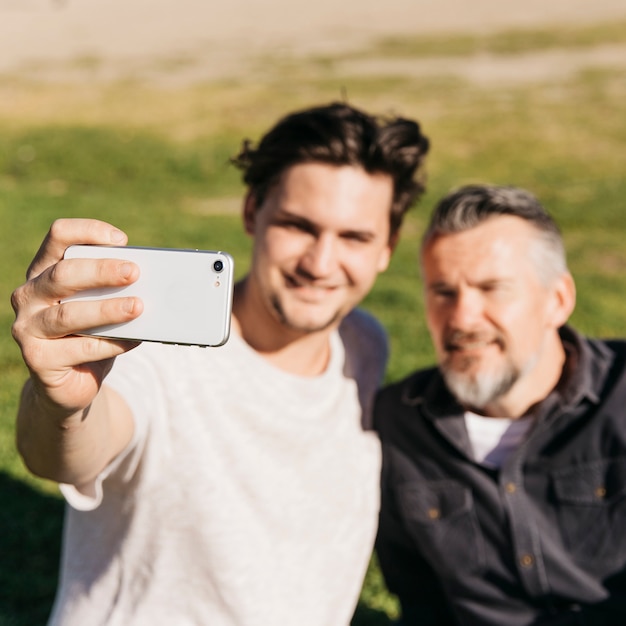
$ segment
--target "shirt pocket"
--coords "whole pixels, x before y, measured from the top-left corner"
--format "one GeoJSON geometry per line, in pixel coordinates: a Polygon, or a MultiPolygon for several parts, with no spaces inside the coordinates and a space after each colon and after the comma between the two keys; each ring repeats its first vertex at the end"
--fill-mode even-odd
{"type": "Polygon", "coordinates": [[[419,547],[420,551],[439,574],[450,580],[457,579],[460,568],[475,574],[483,572],[486,562],[484,541],[478,523],[471,490],[453,481],[447,480],[417,484],[401,484],[398,489],[400,509],[408,532],[419,547]]]}
{"type": "Polygon", "coordinates": [[[600,574],[608,574],[623,566],[626,561],[626,542],[623,537],[626,527],[626,458],[606,459],[561,469],[551,473],[557,505],[557,514],[565,545],[572,556],[587,569],[600,574]]]}

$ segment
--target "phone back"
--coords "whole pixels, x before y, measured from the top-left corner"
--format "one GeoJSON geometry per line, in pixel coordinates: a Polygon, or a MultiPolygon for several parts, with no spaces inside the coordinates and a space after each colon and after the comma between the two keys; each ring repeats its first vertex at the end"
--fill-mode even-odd
{"type": "Polygon", "coordinates": [[[112,258],[132,261],[140,267],[140,277],[134,284],[119,288],[85,290],[65,300],[90,300],[131,296],[137,296],[143,300],[144,310],[139,317],[129,322],[90,329],[84,333],[105,337],[186,345],[217,346],[224,344],[229,337],[232,306],[234,271],[234,262],[229,254],[222,252],[197,250],[79,245],[73,245],[66,250],[65,258],[112,258]]]}

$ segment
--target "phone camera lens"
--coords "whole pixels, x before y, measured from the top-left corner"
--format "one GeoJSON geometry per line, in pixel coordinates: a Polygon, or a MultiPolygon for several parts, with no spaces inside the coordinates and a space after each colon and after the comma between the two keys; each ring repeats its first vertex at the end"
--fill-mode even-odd
{"type": "Polygon", "coordinates": [[[213,264],[213,270],[218,273],[223,271],[222,270],[224,269],[224,265],[222,261],[220,260],[216,260],[213,264]]]}

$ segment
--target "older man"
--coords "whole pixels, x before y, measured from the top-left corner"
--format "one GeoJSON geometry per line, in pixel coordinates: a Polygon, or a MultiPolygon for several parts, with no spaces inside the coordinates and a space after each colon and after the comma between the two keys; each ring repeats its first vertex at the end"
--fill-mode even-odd
{"type": "Polygon", "coordinates": [[[557,226],[532,195],[514,187],[466,186],[444,198],[436,208],[424,238],[421,253],[428,325],[437,354],[438,368],[420,371],[381,392],[374,415],[383,443],[383,498],[377,552],[389,587],[400,597],[405,624],[499,626],[587,624],[626,625],[626,344],[587,339],[565,325],[575,305],[575,285],[567,269],[563,245],[557,226]]]}

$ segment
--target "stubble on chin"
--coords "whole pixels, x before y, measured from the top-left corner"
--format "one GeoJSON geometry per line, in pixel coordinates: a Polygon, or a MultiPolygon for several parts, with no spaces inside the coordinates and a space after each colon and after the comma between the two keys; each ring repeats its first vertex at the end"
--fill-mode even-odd
{"type": "Polygon", "coordinates": [[[325,321],[314,323],[303,323],[296,320],[291,316],[287,314],[280,300],[277,295],[273,295],[270,299],[271,308],[277,321],[283,326],[293,331],[304,333],[311,333],[325,331],[337,325],[342,317],[340,312],[336,312],[325,321]]]}

